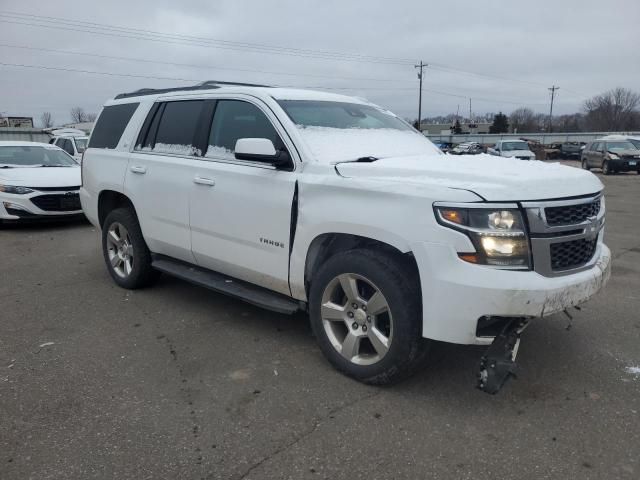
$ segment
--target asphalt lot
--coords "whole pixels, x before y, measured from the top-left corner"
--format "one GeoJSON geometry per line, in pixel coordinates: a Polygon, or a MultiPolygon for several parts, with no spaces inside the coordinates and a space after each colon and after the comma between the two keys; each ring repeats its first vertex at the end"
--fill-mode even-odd
{"type": "Polygon", "coordinates": [[[436,344],[431,353],[431,365],[411,380],[389,388],[366,387],[335,372],[316,347],[304,315],[289,317],[271,313],[165,276],[152,289],[130,292],[116,287],[104,269],[96,231],[88,224],[11,227],[0,231],[0,479],[168,478],[417,479],[640,478],[640,374],[630,367],[640,367],[640,176],[633,174],[605,177],[608,211],[606,241],[614,253],[613,275],[607,289],[577,312],[570,330],[563,314],[536,321],[524,335],[519,354],[520,376],[495,397],[473,389],[475,367],[483,348],[436,344]]]}

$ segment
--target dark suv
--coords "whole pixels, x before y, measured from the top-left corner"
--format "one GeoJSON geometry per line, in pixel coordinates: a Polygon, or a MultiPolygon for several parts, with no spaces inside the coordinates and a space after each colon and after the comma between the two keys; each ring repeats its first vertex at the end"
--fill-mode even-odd
{"type": "Polygon", "coordinates": [[[635,171],[640,174],[640,151],[631,142],[624,140],[595,140],[587,145],[583,151],[581,156],[582,168],[589,170],[594,167],[602,169],[603,174],[608,175],[612,173],[635,171]]]}

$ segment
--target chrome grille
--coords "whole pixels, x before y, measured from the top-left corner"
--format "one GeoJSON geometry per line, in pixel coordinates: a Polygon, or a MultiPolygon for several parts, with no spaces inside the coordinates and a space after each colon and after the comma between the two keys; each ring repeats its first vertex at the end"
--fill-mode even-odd
{"type": "Polygon", "coordinates": [[[520,203],[525,210],[528,222],[532,257],[534,270],[544,276],[550,277],[570,274],[594,267],[599,244],[602,240],[602,231],[605,221],[605,203],[602,194],[595,194],[589,197],[557,200],[524,202],[520,203]]]}
{"type": "Polygon", "coordinates": [[[599,198],[588,203],[545,208],[545,214],[547,223],[549,226],[572,225],[581,223],[592,217],[596,217],[600,210],[601,203],[599,198]]]}

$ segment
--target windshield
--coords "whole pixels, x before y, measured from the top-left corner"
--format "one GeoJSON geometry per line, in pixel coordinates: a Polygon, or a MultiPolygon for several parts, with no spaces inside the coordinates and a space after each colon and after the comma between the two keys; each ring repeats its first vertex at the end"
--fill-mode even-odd
{"type": "Polygon", "coordinates": [[[392,113],[372,105],[342,102],[307,100],[279,100],[278,102],[288,116],[296,125],[301,136],[311,151],[316,160],[331,164],[347,161],[352,161],[364,157],[373,157],[379,159],[392,157],[422,155],[444,155],[441,151],[428,139],[392,113]]]}
{"type": "Polygon", "coordinates": [[[343,129],[385,129],[412,130],[411,127],[389,112],[372,106],[366,105],[342,102],[299,100],[282,100],[278,102],[295,124],[302,127],[325,127],[343,129]]]}
{"type": "Polygon", "coordinates": [[[78,152],[79,153],[83,153],[85,150],[87,146],[88,138],[75,138],[76,148],[78,152]]]}
{"type": "Polygon", "coordinates": [[[607,142],[607,150],[612,151],[631,150],[635,150],[634,146],[631,142],[627,141],[620,141],[618,142],[607,142]]]}
{"type": "Polygon", "coordinates": [[[640,140],[633,139],[629,139],[628,141],[633,144],[635,148],[640,149],[640,140]]]}
{"type": "Polygon", "coordinates": [[[529,150],[529,144],[526,142],[504,142],[502,145],[502,149],[505,150],[529,150]]]}
{"type": "Polygon", "coordinates": [[[41,166],[50,167],[68,167],[77,165],[74,159],[62,151],[56,148],[47,148],[39,146],[0,146],[0,167],[37,167],[41,166]]]}

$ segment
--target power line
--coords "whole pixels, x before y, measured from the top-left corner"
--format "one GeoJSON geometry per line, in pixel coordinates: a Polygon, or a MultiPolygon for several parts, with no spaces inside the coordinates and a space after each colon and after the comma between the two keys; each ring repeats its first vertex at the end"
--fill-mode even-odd
{"type": "Polygon", "coordinates": [[[183,67],[213,70],[223,70],[266,74],[273,75],[293,76],[336,79],[362,81],[372,81],[402,83],[396,79],[366,78],[360,77],[345,77],[332,75],[310,74],[255,69],[243,68],[234,68],[222,67],[211,65],[195,64],[179,63],[139,58],[118,56],[90,53],[30,46],[7,44],[0,43],[0,47],[65,54],[70,55],[92,57],[153,64],[177,66],[183,67]]]}
{"type": "MultiPolygon", "coordinates": [[[[0,11],[0,16],[13,20],[8,20],[0,18],[0,22],[31,26],[75,31],[97,35],[111,36],[171,44],[236,50],[260,53],[312,58],[326,60],[365,62],[401,66],[407,66],[414,63],[409,59],[366,55],[278,46],[256,43],[241,42],[189,35],[177,34],[91,22],[7,11],[0,11]]],[[[537,87],[545,86],[541,83],[526,80],[470,71],[434,62],[429,62],[430,68],[446,73],[524,84],[537,87]]],[[[583,100],[585,95],[575,92],[583,100]]]]}
{"type": "MultiPolygon", "coordinates": [[[[183,78],[159,76],[134,74],[117,73],[73,68],[69,67],[57,67],[4,62],[0,62],[1,66],[59,71],[77,73],[103,75],[115,77],[136,78],[177,81],[186,82],[201,82],[206,79],[183,78]]],[[[363,90],[372,91],[390,91],[413,90],[413,87],[335,87],[319,86],[297,85],[278,85],[279,87],[290,88],[299,88],[324,90],[357,91],[363,90]]],[[[502,103],[518,105],[547,105],[543,103],[534,103],[523,101],[513,101],[495,98],[485,98],[473,96],[475,100],[491,103],[502,103]]],[[[423,88],[422,90],[440,95],[468,99],[468,96],[442,91],[423,88]]]]}
{"type": "Polygon", "coordinates": [[[274,54],[330,60],[352,61],[401,65],[411,64],[412,60],[356,54],[273,46],[262,44],[239,42],[203,37],[168,33],[82,21],[70,20],[59,18],[0,11],[1,22],[47,28],[70,30],[93,34],[135,39],[182,45],[191,45],[215,48],[246,51],[252,51],[258,53],[274,54]]]}

